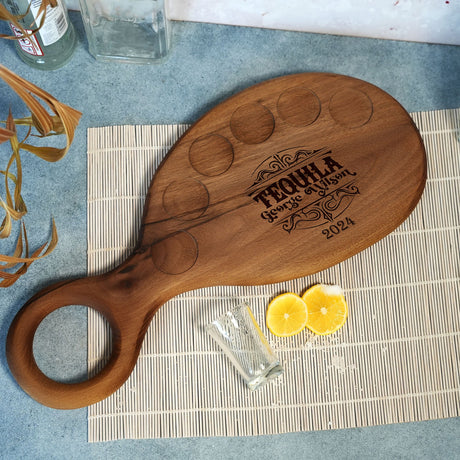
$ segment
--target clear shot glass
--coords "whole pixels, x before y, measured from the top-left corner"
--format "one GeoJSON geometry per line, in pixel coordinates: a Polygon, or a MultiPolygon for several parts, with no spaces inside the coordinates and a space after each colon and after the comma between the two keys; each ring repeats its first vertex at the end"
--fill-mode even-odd
{"type": "Polygon", "coordinates": [[[256,321],[248,304],[244,303],[227,312],[206,326],[206,330],[219,345],[241,375],[249,388],[253,390],[258,389],[272,379],[281,375],[284,371],[278,358],[270,346],[256,321]]]}

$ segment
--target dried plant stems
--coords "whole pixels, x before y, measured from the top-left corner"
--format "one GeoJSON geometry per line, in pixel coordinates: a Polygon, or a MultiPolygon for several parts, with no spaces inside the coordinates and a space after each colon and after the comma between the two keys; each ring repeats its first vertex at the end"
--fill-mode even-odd
{"type": "MultiPolygon", "coordinates": [[[[28,107],[31,113],[30,117],[14,119],[11,110],[3,127],[0,126],[0,144],[9,141],[12,152],[5,169],[0,172],[4,176],[5,192],[5,198],[0,196],[0,206],[5,214],[0,227],[0,239],[5,239],[11,236],[13,221],[20,221],[28,211],[21,194],[23,179],[20,151],[25,150],[49,162],[56,162],[65,156],[73,140],[75,131],[81,116],[80,112],[58,101],[51,95],[40,88],[15,74],[0,64],[0,77],[18,94],[28,107]],[[45,137],[57,135],[66,135],[66,144],[63,148],[45,146],[39,147],[26,142],[33,130],[37,130],[39,137],[45,137]],[[28,127],[27,134],[23,140],[19,141],[16,130],[19,125],[28,127]],[[11,172],[15,167],[16,173],[11,172]],[[52,113],[48,112],[47,107],[52,113]]],[[[12,255],[0,255],[0,287],[9,287],[21,276],[25,273],[32,262],[49,254],[56,246],[58,239],[56,227],[53,219],[51,240],[30,254],[26,230],[23,222],[20,230],[15,249],[12,255]],[[15,269],[15,271],[5,271],[10,269],[15,269]]]]}

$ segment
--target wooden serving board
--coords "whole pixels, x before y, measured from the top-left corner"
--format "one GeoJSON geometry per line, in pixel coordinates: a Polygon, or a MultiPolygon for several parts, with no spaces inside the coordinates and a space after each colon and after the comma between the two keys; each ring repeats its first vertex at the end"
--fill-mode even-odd
{"type": "Polygon", "coordinates": [[[146,330],[154,314],[167,300],[185,291],[215,285],[248,285],[274,283],[312,274],[338,263],[370,246],[400,225],[416,206],[424,188],[426,177],[425,151],[419,133],[406,111],[389,95],[371,84],[349,77],[331,74],[309,73],[288,76],[267,81],[242,91],[208,112],[186,132],[171,150],[155,174],[147,196],[139,245],[131,257],[118,268],[107,274],[56,284],[35,295],[20,311],[13,322],[7,338],[7,356],[11,371],[26,392],[43,404],[58,408],[77,408],[100,401],[118,389],[133,371],[146,330]],[[86,305],[100,311],[108,320],[112,329],[113,345],[110,361],[98,375],[87,381],[70,385],[52,381],[40,371],[33,358],[32,345],[35,332],[41,320],[55,309],[71,304],[86,305]]]}

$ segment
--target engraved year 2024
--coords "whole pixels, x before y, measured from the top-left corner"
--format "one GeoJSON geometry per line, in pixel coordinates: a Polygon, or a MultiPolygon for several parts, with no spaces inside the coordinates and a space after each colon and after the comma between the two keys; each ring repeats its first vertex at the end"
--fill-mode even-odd
{"type": "Polygon", "coordinates": [[[322,234],[326,236],[326,239],[330,239],[344,231],[348,229],[352,226],[356,224],[355,223],[351,218],[347,217],[345,219],[339,220],[335,223],[330,225],[326,228],[322,230],[322,234]]]}

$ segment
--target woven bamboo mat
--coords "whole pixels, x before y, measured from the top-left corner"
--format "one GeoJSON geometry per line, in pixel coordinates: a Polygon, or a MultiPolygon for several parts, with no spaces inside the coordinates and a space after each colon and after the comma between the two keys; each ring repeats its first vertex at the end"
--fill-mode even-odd
{"type": "MultiPolygon", "coordinates": [[[[185,293],[166,303],[153,319],[134,372],[122,388],[109,398],[88,408],[88,440],[92,442],[129,438],[185,437],[194,436],[237,436],[356,427],[458,416],[460,412],[460,380],[459,373],[460,337],[460,109],[417,113],[412,116],[422,134],[428,153],[428,181],[421,201],[409,218],[391,234],[365,251],[340,264],[313,276],[275,285],[252,287],[217,287],[185,293]],[[227,359],[204,330],[204,325],[241,300],[248,300],[263,330],[284,364],[285,376],[252,393],[248,390],[227,359]],[[315,282],[340,284],[344,289],[349,305],[349,318],[343,329],[330,337],[316,337],[304,332],[292,338],[276,338],[268,332],[264,324],[265,310],[270,298],[281,291],[301,292],[315,282]]],[[[185,125],[163,126],[123,126],[88,129],[88,270],[91,274],[103,272],[116,266],[129,254],[135,245],[142,216],[143,202],[153,173],[173,142],[186,129],[185,125]]],[[[110,338],[104,321],[90,309],[89,318],[89,374],[97,372],[109,347],[110,338]]]]}

